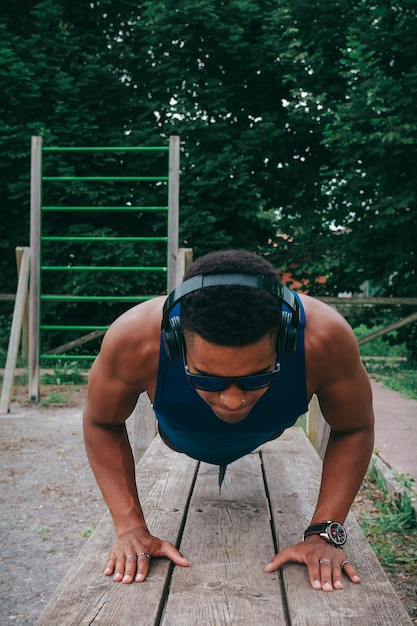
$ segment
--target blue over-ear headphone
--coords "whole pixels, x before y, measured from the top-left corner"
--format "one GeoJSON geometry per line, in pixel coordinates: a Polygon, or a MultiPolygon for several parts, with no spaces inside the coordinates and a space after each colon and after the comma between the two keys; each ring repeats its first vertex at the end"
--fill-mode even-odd
{"type": "Polygon", "coordinates": [[[291,355],[295,352],[297,340],[297,332],[299,324],[299,305],[293,293],[273,277],[268,275],[229,274],[219,274],[197,275],[185,281],[170,293],[165,302],[163,309],[163,316],[161,329],[168,357],[173,361],[179,359],[184,341],[179,316],[169,317],[169,313],[181,299],[192,292],[212,286],[237,285],[260,288],[276,298],[290,310],[282,310],[282,315],[279,335],[277,341],[277,349],[278,355],[283,354],[291,355]]]}

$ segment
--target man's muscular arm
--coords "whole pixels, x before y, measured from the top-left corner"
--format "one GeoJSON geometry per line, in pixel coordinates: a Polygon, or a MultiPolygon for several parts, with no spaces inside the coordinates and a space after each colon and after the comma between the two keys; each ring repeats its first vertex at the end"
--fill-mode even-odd
{"type": "Polygon", "coordinates": [[[176,564],[186,566],[188,562],[173,545],[150,535],[141,509],[136,485],[134,460],[125,425],[125,421],[133,411],[139,396],[153,376],[153,360],[151,355],[154,351],[152,336],[142,338],[142,345],[136,346],[133,338],[143,314],[147,317],[148,324],[153,305],[142,306],[144,310],[141,316],[139,306],[134,309],[138,317],[132,312],[116,322],[105,337],[100,354],[91,368],[86,402],[83,417],[84,437],[87,454],[96,479],[113,519],[118,539],[109,556],[105,571],[106,575],[114,574],[114,580],[129,583],[134,579],[139,582],[145,579],[149,564],[147,558],[132,558],[140,553],[171,558],[176,564]]]}
{"type": "MultiPolygon", "coordinates": [[[[343,523],[366,472],[372,452],[374,438],[372,400],[369,380],[360,360],[356,340],[351,330],[341,317],[319,303],[313,305],[311,313],[311,339],[306,339],[306,348],[308,376],[311,385],[310,390],[317,394],[324,417],[332,428],[323,464],[321,487],[311,523],[317,523],[329,520],[336,520],[343,523]]],[[[293,561],[307,564],[311,584],[314,588],[329,591],[343,588],[341,564],[347,559],[344,551],[334,547],[318,536],[311,536],[305,541],[285,549],[273,558],[265,571],[273,571],[287,562],[293,561]]],[[[361,582],[352,563],[342,569],[353,582],[361,582]]]]}

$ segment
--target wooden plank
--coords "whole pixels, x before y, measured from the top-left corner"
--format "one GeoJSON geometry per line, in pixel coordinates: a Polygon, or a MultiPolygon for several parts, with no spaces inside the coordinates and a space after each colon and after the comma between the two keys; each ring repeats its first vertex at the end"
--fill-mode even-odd
{"type": "Polygon", "coordinates": [[[340,297],[318,297],[316,298],[328,304],[343,305],[384,305],[389,307],[397,305],[417,305],[417,298],[413,297],[364,297],[360,296],[356,297],[340,297]]]}
{"type": "MultiPolygon", "coordinates": [[[[61,626],[87,625],[92,623],[110,625],[141,624],[141,626],[152,626],[157,623],[165,588],[172,570],[171,562],[163,559],[151,559],[149,575],[144,583],[126,585],[113,582],[112,578],[104,577],[103,572],[108,553],[115,541],[115,534],[110,515],[106,514],[61,583],[38,621],[36,626],[50,626],[55,623],[61,626]]],[[[151,533],[178,545],[188,504],[189,494],[195,479],[195,474],[198,463],[187,457],[170,451],[157,436],[137,467],[137,481],[143,508],[151,533]]]]}
{"type": "Polygon", "coordinates": [[[217,482],[218,468],[205,464],[201,464],[192,498],[181,544],[181,550],[191,563],[191,568],[176,568],[173,575],[170,592],[161,624],[165,626],[194,626],[198,624],[206,624],[211,626],[229,624],[285,624],[278,574],[269,575],[264,572],[264,568],[275,552],[270,523],[269,507],[265,491],[259,454],[252,454],[230,465],[220,494],[217,482]]]}
{"type": "Polygon", "coordinates": [[[22,256],[13,315],[7,355],[0,405],[0,413],[4,414],[8,413],[13,385],[14,376],[21,336],[27,296],[30,266],[30,252],[29,248],[24,248],[22,256]]]}
{"type": "MultiPolygon", "coordinates": [[[[357,626],[369,626],[369,624],[405,626],[412,623],[353,515],[349,514],[346,523],[349,536],[346,552],[361,576],[362,582],[358,585],[351,583],[346,579],[344,590],[328,593],[314,590],[309,584],[306,567],[296,564],[289,564],[283,568],[283,580],[288,609],[292,626],[345,626],[353,624],[357,626]]],[[[262,449],[262,456],[267,482],[274,525],[280,549],[298,542],[309,522],[316,502],[321,476],[321,461],[301,429],[293,427],[278,439],[265,445],[262,449]]]]}
{"type": "Polygon", "coordinates": [[[57,347],[53,349],[46,351],[46,354],[50,354],[52,355],[65,353],[74,348],[83,345],[101,337],[105,334],[106,330],[95,330],[76,339],[68,342],[57,347]]]}

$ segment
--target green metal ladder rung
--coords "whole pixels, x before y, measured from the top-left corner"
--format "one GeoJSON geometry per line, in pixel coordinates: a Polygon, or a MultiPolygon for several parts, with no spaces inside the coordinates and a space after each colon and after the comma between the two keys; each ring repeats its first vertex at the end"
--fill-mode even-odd
{"type": "Polygon", "coordinates": [[[41,211],[95,211],[99,212],[106,211],[115,211],[120,212],[124,211],[128,212],[139,211],[150,211],[154,212],[161,211],[168,211],[168,206],[104,206],[100,207],[86,206],[43,206],[41,211]]]}
{"type": "Polygon", "coordinates": [[[100,236],[96,237],[92,236],[42,236],[41,239],[43,241],[50,241],[85,242],[95,241],[100,242],[116,242],[120,241],[125,242],[167,242],[169,237],[144,237],[114,236],[100,236]]]}
{"type": "Polygon", "coordinates": [[[50,182],[71,182],[75,181],[94,182],[101,182],[105,181],[118,182],[164,182],[169,180],[168,176],[93,176],[43,176],[41,181],[50,182]]]}
{"type": "Polygon", "coordinates": [[[41,271],[130,271],[153,272],[159,272],[166,273],[167,269],[166,267],[156,267],[134,266],[41,266],[41,271]]]}
{"type": "Polygon", "coordinates": [[[111,147],[107,146],[79,147],[65,147],[42,146],[42,150],[45,152],[112,152],[139,152],[162,151],[166,152],[169,151],[169,146],[124,146],[117,146],[111,147]]]}
{"type": "Polygon", "coordinates": [[[66,302],[133,302],[137,303],[145,301],[156,296],[106,296],[64,295],[54,295],[41,295],[39,299],[43,302],[59,301],[66,302]]]}

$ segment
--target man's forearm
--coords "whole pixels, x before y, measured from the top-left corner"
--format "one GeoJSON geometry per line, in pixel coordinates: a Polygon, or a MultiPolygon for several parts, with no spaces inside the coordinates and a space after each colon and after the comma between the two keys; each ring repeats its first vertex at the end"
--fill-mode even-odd
{"type": "Polygon", "coordinates": [[[117,534],[121,535],[134,529],[142,528],[146,530],[146,523],[144,519],[137,492],[134,461],[132,451],[124,425],[116,428],[107,428],[90,423],[84,420],[84,438],[88,458],[100,490],[113,518],[117,534]]]}
{"type": "Polygon", "coordinates": [[[318,522],[330,520],[344,521],[366,473],[372,452],[374,439],[372,428],[352,433],[331,432],[323,464],[322,481],[316,509],[312,518],[312,522],[318,522]]]}

